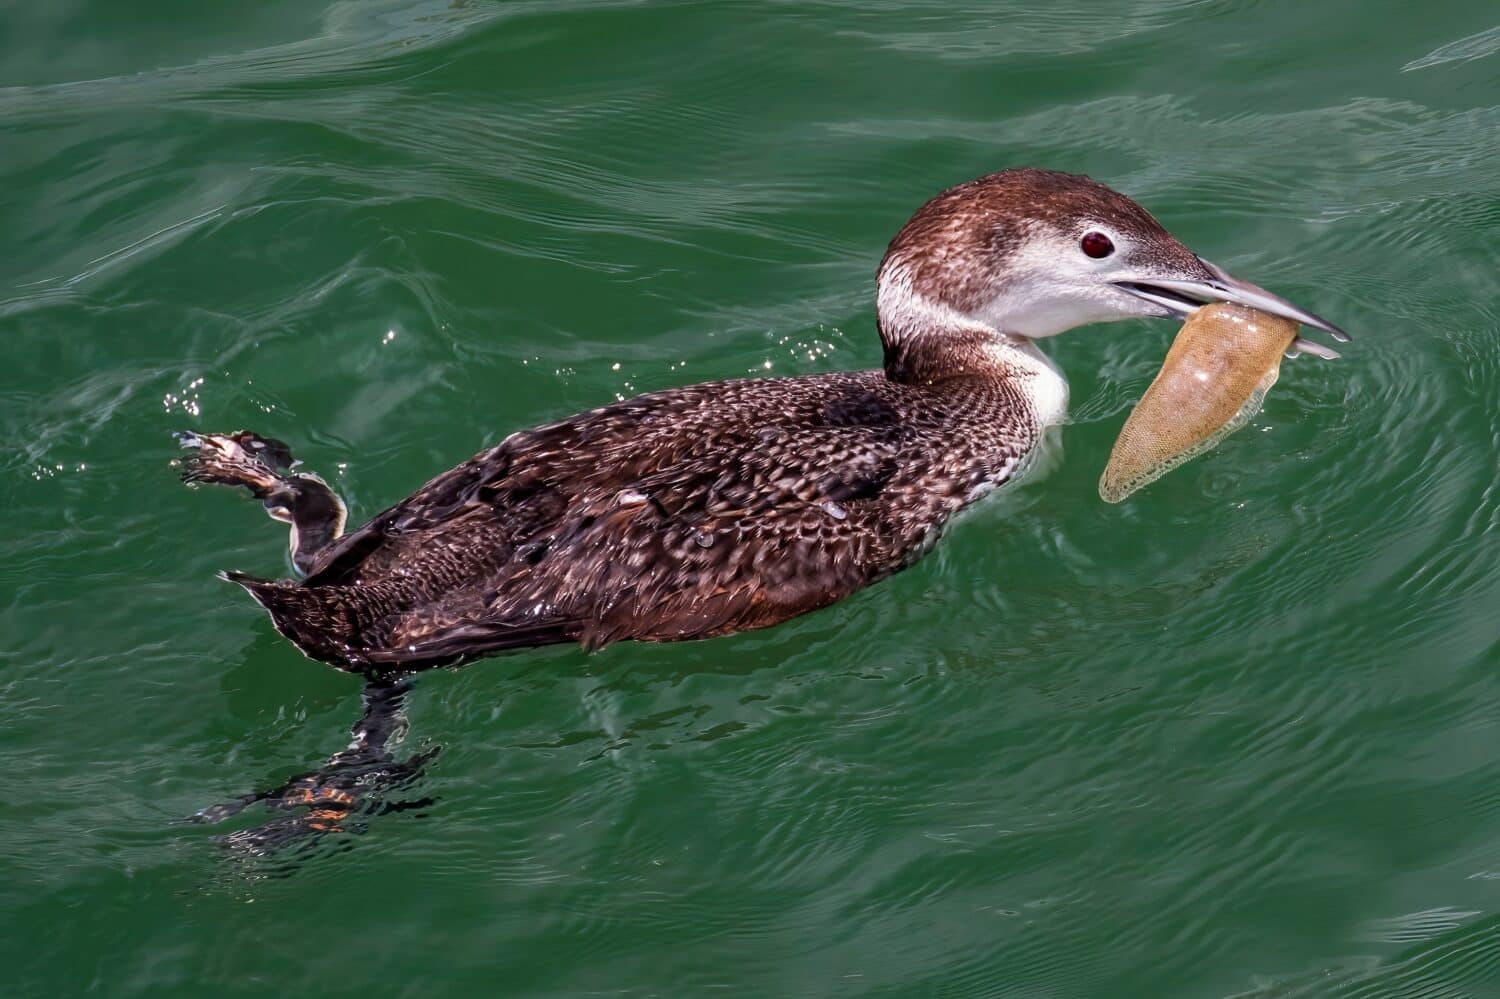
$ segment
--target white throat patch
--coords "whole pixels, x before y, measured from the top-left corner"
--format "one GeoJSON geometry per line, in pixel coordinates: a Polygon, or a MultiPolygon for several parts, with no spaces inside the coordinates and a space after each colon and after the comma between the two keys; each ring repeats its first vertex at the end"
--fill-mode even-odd
{"type": "Polygon", "coordinates": [[[922,295],[913,288],[909,271],[903,264],[894,264],[882,271],[877,291],[877,306],[882,332],[894,342],[901,343],[924,337],[940,338],[948,331],[980,330],[994,339],[990,351],[996,362],[1017,371],[1017,384],[1030,403],[1040,425],[1044,427],[1062,422],[1066,416],[1069,394],[1066,380],[1058,368],[1027,338],[1008,329],[1001,330],[983,315],[967,315],[922,295]]]}

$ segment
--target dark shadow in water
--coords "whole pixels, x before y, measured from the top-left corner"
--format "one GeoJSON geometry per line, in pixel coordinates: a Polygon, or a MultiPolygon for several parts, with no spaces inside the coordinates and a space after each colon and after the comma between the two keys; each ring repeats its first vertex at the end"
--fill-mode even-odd
{"type": "Polygon", "coordinates": [[[430,797],[393,801],[391,796],[414,785],[442,748],[438,745],[399,761],[393,753],[409,729],[404,707],[411,685],[410,679],[369,681],[362,694],[363,713],[351,730],[353,738],[348,747],[330,757],[323,765],[290,779],[272,790],[251,793],[200,810],[189,820],[200,823],[218,823],[235,816],[257,803],[286,814],[259,825],[218,836],[215,841],[235,853],[251,859],[308,851],[328,835],[363,833],[369,816],[426,808],[436,802],[430,797]]]}

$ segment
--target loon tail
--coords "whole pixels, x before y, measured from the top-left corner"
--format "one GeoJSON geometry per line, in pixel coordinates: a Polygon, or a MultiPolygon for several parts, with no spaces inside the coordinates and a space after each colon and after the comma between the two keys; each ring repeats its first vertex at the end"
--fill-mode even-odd
{"type": "Polygon", "coordinates": [[[219,576],[244,588],[269,614],[276,629],[308,657],[342,668],[361,671],[370,664],[362,651],[336,636],[359,634],[357,614],[342,586],[309,587],[293,580],[263,578],[236,571],[224,571],[219,576]]]}
{"type": "Polygon", "coordinates": [[[502,622],[455,620],[440,628],[422,627],[418,635],[402,638],[405,620],[399,595],[371,593],[373,586],[309,585],[304,581],[263,578],[229,570],[218,575],[244,588],[269,614],[276,629],[309,658],[376,679],[428,668],[452,665],[499,652],[570,641],[579,637],[561,620],[533,620],[502,622]]]}

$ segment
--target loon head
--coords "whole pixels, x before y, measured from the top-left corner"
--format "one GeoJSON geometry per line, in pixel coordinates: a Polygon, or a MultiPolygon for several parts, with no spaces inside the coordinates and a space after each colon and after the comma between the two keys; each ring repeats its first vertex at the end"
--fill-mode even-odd
{"type": "MultiPolygon", "coordinates": [[[[1349,335],[1329,322],[1195,255],[1134,201],[1084,176],[1032,169],[1014,169],[992,174],[944,191],[921,207],[891,242],[878,273],[877,310],[888,370],[895,377],[921,363],[921,354],[942,353],[942,345],[1007,334],[1030,339],[1048,337],[1082,325],[1137,317],[1180,318],[1209,302],[1233,302],[1289,318],[1346,342],[1349,335]]],[[[1298,337],[1293,349],[1329,359],[1338,355],[1323,345],[1298,337]]]]}

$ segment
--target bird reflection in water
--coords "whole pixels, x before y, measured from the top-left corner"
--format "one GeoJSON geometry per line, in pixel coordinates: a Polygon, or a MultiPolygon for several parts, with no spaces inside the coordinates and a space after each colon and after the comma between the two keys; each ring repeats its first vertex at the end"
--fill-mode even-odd
{"type": "Polygon", "coordinates": [[[279,854],[291,848],[308,849],[328,835],[362,833],[370,816],[423,809],[435,803],[431,796],[399,801],[391,797],[414,786],[442,747],[435,746],[398,761],[395,751],[409,730],[404,706],[412,681],[404,679],[396,681],[370,681],[362,693],[363,713],[351,729],[352,743],[315,769],[292,778],[272,790],[248,793],[232,800],[204,808],[190,817],[192,822],[214,824],[233,818],[259,802],[276,811],[289,813],[253,827],[237,830],[215,838],[217,842],[238,854],[257,858],[279,854]]]}

